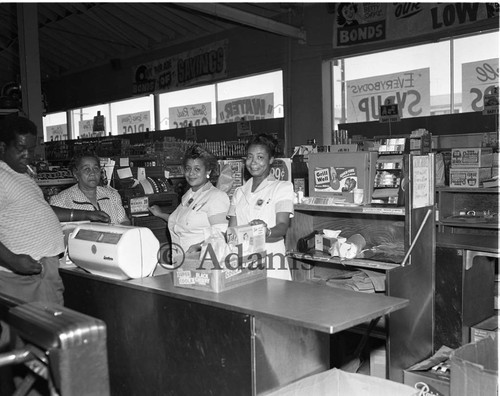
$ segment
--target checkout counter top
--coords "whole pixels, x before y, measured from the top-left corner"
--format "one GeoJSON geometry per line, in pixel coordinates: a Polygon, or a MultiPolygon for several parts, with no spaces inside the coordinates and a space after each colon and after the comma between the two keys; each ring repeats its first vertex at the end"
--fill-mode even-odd
{"type": "Polygon", "coordinates": [[[441,247],[462,249],[499,254],[499,244],[498,237],[493,235],[458,234],[437,232],[436,235],[436,246],[441,247]]]}
{"type": "Polygon", "coordinates": [[[403,308],[409,304],[408,300],[404,299],[358,292],[308,283],[303,283],[269,278],[219,293],[212,293],[173,286],[172,274],[167,274],[144,278],[122,281],[93,275],[77,269],[60,269],[68,275],[72,273],[82,277],[88,277],[106,282],[125,285],[129,287],[156,292],[171,297],[250,315],[270,317],[281,321],[326,333],[334,334],[403,308]]]}

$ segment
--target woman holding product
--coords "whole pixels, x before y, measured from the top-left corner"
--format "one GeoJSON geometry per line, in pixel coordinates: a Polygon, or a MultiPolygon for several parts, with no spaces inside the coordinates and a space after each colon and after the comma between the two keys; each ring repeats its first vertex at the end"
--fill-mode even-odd
{"type": "Polygon", "coordinates": [[[294,212],[293,204],[294,194],[292,182],[286,181],[280,181],[270,174],[271,166],[274,160],[277,142],[271,135],[262,134],[251,138],[247,145],[247,152],[245,163],[247,169],[252,177],[242,186],[235,190],[229,211],[229,226],[263,224],[266,228],[266,248],[268,260],[267,267],[269,277],[291,280],[291,274],[285,254],[285,247],[284,238],[294,212]]]}
{"type": "Polygon", "coordinates": [[[183,196],[179,205],[171,214],[164,213],[157,205],[153,205],[149,209],[153,215],[161,218],[167,222],[171,238],[173,252],[175,256],[175,249],[180,247],[183,253],[191,253],[200,250],[205,237],[205,228],[215,227],[223,233],[226,232],[228,223],[226,218],[230,203],[228,195],[214,186],[210,181],[211,174],[217,169],[217,160],[214,155],[199,145],[193,145],[186,150],[183,161],[184,173],[187,182],[191,188],[183,196]]]}
{"type": "Polygon", "coordinates": [[[50,198],[50,205],[64,208],[91,211],[102,211],[109,214],[111,224],[131,224],[123,207],[120,194],[113,188],[100,186],[101,174],[100,159],[92,153],[84,153],[76,158],[73,163],[72,168],[73,174],[78,183],[56,194],[50,198]]]}

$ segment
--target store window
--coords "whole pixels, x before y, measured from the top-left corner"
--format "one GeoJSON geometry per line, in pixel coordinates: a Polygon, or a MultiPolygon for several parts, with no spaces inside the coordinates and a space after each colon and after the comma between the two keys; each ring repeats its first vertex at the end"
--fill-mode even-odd
{"type": "Polygon", "coordinates": [[[218,123],[235,122],[244,119],[248,121],[258,119],[279,118],[284,116],[283,97],[283,82],[282,71],[276,71],[205,86],[161,94],[159,95],[160,107],[160,125],[162,130],[197,126],[210,125],[218,123]]]}
{"type": "Polygon", "coordinates": [[[59,112],[45,115],[42,119],[44,142],[53,141],[68,140],[68,133],[66,112],[59,112]]]}
{"type": "Polygon", "coordinates": [[[147,95],[149,96],[142,97],[116,102],[110,103],[110,129],[113,135],[117,134],[121,135],[126,134],[143,132],[156,130],[155,129],[154,95],[147,95]]]}
{"type": "Polygon", "coordinates": [[[257,119],[278,118],[284,117],[283,94],[283,78],[282,71],[276,71],[274,72],[238,79],[217,84],[217,123],[222,123],[239,121],[242,119],[249,121],[257,119]]]}
{"type": "Polygon", "coordinates": [[[100,105],[77,109],[71,110],[70,113],[72,130],[71,135],[71,139],[86,138],[97,136],[102,136],[107,131],[111,131],[109,112],[109,105],[106,104],[100,105]],[[100,117],[104,125],[101,124],[99,128],[94,128],[94,117],[100,117]]]}
{"type": "Polygon", "coordinates": [[[71,110],[72,139],[108,135],[118,135],[131,133],[144,132],[148,130],[154,130],[154,95],[148,95],[148,96],[136,98],[89,107],[71,110]]]}
{"type": "Polygon", "coordinates": [[[332,62],[333,80],[333,99],[334,129],[338,129],[338,124],[373,121],[379,120],[380,105],[388,99],[399,105],[401,117],[408,118],[482,110],[484,93],[498,85],[498,32],[494,32],[400,49],[379,52],[371,54],[339,59],[332,62]]]}
{"type": "MultiPolygon", "coordinates": [[[[215,84],[158,94],[159,108],[158,114],[155,114],[155,95],[151,95],[105,104],[70,110],[71,131],[65,135],[72,139],[109,135],[118,135],[150,131],[155,130],[155,125],[159,125],[160,130],[164,130],[239,121],[243,119],[249,121],[258,119],[277,118],[284,117],[283,90],[283,71],[274,71],[215,84]]],[[[55,113],[44,116],[44,130],[50,126],[54,127],[61,125],[59,129],[64,130],[62,125],[66,125],[66,113],[55,113]]],[[[45,141],[55,140],[45,132],[45,141]]]]}
{"type": "Polygon", "coordinates": [[[199,126],[215,124],[215,85],[209,85],[207,86],[199,87],[161,94],[159,96],[159,108],[160,126],[161,130],[183,128],[190,126],[199,126]]]}

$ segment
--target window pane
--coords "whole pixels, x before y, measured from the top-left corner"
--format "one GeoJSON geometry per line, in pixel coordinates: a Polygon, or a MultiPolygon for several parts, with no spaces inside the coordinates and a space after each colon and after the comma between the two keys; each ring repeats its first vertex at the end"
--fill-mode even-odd
{"type": "Polygon", "coordinates": [[[100,115],[104,116],[105,123],[105,134],[107,135],[109,130],[111,132],[109,112],[109,105],[100,105],[72,110],[71,113],[72,137],[74,139],[79,138],[86,138],[98,135],[93,130],[93,126],[94,116],[100,115]]]}
{"type": "Polygon", "coordinates": [[[498,87],[499,83],[498,71],[499,65],[499,32],[494,32],[454,40],[454,67],[455,71],[454,80],[454,86],[457,98],[455,105],[455,112],[483,111],[484,93],[491,93],[492,87],[498,87]]]}
{"type": "Polygon", "coordinates": [[[397,103],[402,117],[412,117],[429,116],[438,108],[449,112],[450,104],[449,96],[450,84],[449,41],[429,44],[353,57],[342,60],[334,67],[334,77],[341,82],[334,85],[337,91],[334,98],[339,98],[339,93],[345,91],[345,95],[340,98],[344,100],[346,122],[358,122],[375,121],[379,119],[380,105],[384,104],[387,98],[392,98],[393,102],[397,103]],[[345,70],[342,77],[342,65],[345,70]],[[345,80],[345,86],[340,85],[345,80]]]}
{"type": "Polygon", "coordinates": [[[173,92],[165,93],[159,95],[160,116],[160,130],[188,127],[190,123],[194,126],[207,125],[215,124],[215,85],[209,85],[207,86],[192,88],[173,92]]]}
{"type": "Polygon", "coordinates": [[[63,140],[67,140],[68,136],[66,112],[61,112],[57,113],[47,114],[42,118],[43,128],[44,142],[50,141],[63,140]]]}
{"type": "Polygon", "coordinates": [[[284,117],[283,94],[283,75],[282,71],[277,71],[224,82],[217,84],[218,105],[217,116],[218,122],[228,122],[237,121],[243,117],[247,120],[266,118],[279,118],[284,117]]]}
{"type": "Polygon", "coordinates": [[[140,97],[112,103],[110,104],[111,110],[111,118],[110,120],[112,135],[145,132],[148,130],[152,131],[155,130],[154,105],[154,95],[147,95],[149,96],[140,97]]]}

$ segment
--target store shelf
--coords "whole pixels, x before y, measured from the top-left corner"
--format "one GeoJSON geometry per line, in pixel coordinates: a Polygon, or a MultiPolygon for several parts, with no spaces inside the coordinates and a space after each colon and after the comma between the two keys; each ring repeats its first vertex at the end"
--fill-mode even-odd
{"type": "Polygon", "coordinates": [[[48,187],[49,186],[56,186],[70,184],[75,184],[76,180],[73,178],[66,178],[62,179],[47,179],[37,180],[37,184],[40,186],[48,187]]]}
{"type": "Polygon", "coordinates": [[[498,234],[498,206],[499,200],[497,188],[450,188],[442,187],[436,189],[436,200],[438,204],[438,211],[439,215],[436,223],[440,232],[463,233],[494,234],[498,234]]]}
{"type": "Polygon", "coordinates": [[[367,206],[351,204],[347,204],[329,205],[322,205],[300,204],[296,204],[294,207],[295,210],[304,211],[328,212],[337,213],[369,214],[381,215],[398,216],[405,216],[405,207],[387,207],[367,206]]]}
{"type": "Polygon", "coordinates": [[[337,257],[332,257],[322,256],[294,251],[287,252],[287,257],[295,258],[308,261],[317,262],[337,264],[359,268],[375,269],[380,270],[389,270],[400,267],[400,264],[394,263],[382,262],[373,260],[365,259],[341,259],[337,257]]]}

